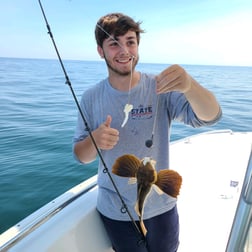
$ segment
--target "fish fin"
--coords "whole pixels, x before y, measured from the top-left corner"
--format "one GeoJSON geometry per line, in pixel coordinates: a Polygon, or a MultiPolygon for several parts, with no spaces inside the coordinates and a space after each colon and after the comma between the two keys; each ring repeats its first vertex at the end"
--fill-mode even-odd
{"type": "Polygon", "coordinates": [[[140,165],[141,161],[135,156],[131,154],[126,154],[116,159],[115,163],[113,165],[112,169],[112,173],[113,173],[119,176],[126,177],[136,177],[136,173],[140,165]]]}
{"type": "Polygon", "coordinates": [[[153,184],[153,189],[160,195],[164,194],[164,191],[159,188],[161,187],[156,186],[158,185],[153,184]]]}
{"type": "Polygon", "coordinates": [[[182,178],[180,174],[177,172],[173,170],[167,169],[163,169],[165,170],[160,170],[157,175],[157,180],[155,183],[157,186],[167,194],[173,197],[177,198],[177,195],[178,197],[182,182],[182,178]]]}
{"type": "Polygon", "coordinates": [[[132,184],[136,184],[137,182],[137,181],[136,177],[132,177],[130,178],[129,179],[128,184],[131,185],[132,184]]]}

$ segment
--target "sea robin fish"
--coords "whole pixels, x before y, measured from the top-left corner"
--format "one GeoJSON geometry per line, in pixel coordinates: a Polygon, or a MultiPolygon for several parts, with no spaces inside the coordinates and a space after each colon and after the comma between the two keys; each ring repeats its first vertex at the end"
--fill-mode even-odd
{"type": "Polygon", "coordinates": [[[165,193],[171,196],[176,198],[178,196],[182,182],[182,177],[176,171],[168,169],[160,170],[158,173],[155,168],[155,161],[148,157],[146,157],[142,160],[138,159],[135,155],[127,154],[117,158],[112,168],[112,172],[117,175],[123,177],[129,177],[131,182],[137,182],[137,199],[135,207],[135,210],[139,217],[141,229],[145,237],[147,232],[147,231],[144,225],[143,218],[144,205],[147,198],[152,188],[153,188],[160,194],[165,193]]]}

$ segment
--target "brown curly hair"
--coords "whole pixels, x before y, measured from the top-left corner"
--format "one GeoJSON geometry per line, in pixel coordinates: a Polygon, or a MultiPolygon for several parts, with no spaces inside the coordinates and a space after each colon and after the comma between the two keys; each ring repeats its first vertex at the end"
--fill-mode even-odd
{"type": "Polygon", "coordinates": [[[110,36],[112,36],[116,39],[118,38],[116,37],[126,34],[129,30],[132,31],[136,32],[137,39],[138,45],[140,41],[140,33],[144,32],[140,27],[141,22],[136,22],[130,17],[121,13],[110,13],[100,18],[95,28],[95,36],[97,44],[101,47],[102,47],[104,40],[110,36]]]}

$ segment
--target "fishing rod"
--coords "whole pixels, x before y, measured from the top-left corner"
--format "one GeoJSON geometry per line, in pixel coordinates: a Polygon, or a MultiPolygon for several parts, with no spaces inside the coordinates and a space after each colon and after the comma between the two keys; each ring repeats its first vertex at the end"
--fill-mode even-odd
{"type": "Polygon", "coordinates": [[[104,159],[101,153],[93,136],[92,132],[84,115],[82,111],[79,103],[71,84],[70,78],[69,78],[60,55],[49,24],[44,9],[40,0],[38,0],[43,17],[46,24],[47,30],[49,35],[51,39],[55,50],[62,69],[65,77],[65,82],[69,87],[74,100],[80,114],[85,126],[85,128],[89,135],[91,140],[94,145],[100,159],[104,167],[103,173],[107,173],[107,174],[122,204],[121,211],[123,213],[127,213],[137,233],[140,237],[140,239],[138,242],[139,246],[140,245],[145,242],[145,238],[136,223],[128,208],[119,191],[106,164],[104,159]]]}

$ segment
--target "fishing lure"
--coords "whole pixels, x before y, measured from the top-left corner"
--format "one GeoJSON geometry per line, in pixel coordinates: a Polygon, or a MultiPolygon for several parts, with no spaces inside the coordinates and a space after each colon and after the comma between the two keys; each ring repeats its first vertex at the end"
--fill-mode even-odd
{"type": "Polygon", "coordinates": [[[122,127],[124,127],[126,124],[128,120],[129,114],[129,112],[133,109],[133,105],[131,104],[129,104],[127,103],[124,108],[124,112],[125,116],[124,120],[121,126],[122,127]]]}
{"type": "Polygon", "coordinates": [[[145,227],[143,219],[144,206],[152,188],[156,190],[159,195],[165,193],[173,197],[177,198],[178,197],[182,182],[182,178],[180,174],[173,170],[168,169],[160,170],[158,173],[155,168],[156,161],[146,156],[143,160],[138,159],[135,155],[130,154],[126,154],[118,158],[113,165],[112,169],[112,173],[122,177],[130,177],[130,183],[137,182],[137,198],[135,206],[135,210],[139,217],[141,229],[144,236],[146,236],[147,230],[145,227]]]}

